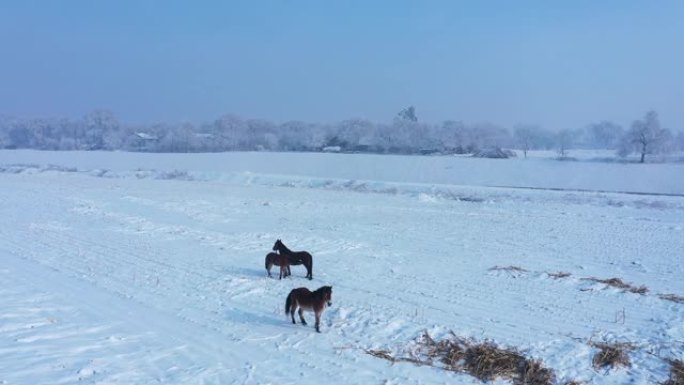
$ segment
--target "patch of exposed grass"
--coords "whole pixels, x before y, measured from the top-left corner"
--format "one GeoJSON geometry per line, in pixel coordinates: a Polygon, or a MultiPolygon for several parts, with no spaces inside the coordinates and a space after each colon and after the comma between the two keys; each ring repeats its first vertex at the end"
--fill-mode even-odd
{"type": "Polygon", "coordinates": [[[451,339],[444,339],[440,341],[435,341],[426,331],[417,342],[417,355],[424,357],[429,362],[433,362],[436,358],[445,365],[445,369],[449,370],[458,371],[463,369],[459,366],[465,355],[467,348],[470,343],[468,340],[453,335],[451,339]]]}
{"type": "Polygon", "coordinates": [[[550,277],[555,279],[559,279],[564,278],[571,276],[571,273],[567,272],[560,271],[558,272],[547,272],[546,274],[550,277]]]}
{"type": "Polygon", "coordinates": [[[639,287],[623,282],[621,279],[617,278],[601,279],[593,277],[587,278],[581,278],[584,280],[588,280],[593,282],[602,283],[609,286],[625,290],[634,293],[644,295],[650,290],[645,286],[639,286],[639,287]]]}
{"type": "Polygon", "coordinates": [[[646,286],[642,285],[642,286],[634,288],[629,289],[629,291],[636,294],[645,295],[649,290],[646,286]]]}
{"type": "Polygon", "coordinates": [[[591,343],[590,345],[600,350],[592,358],[592,363],[595,369],[622,367],[630,367],[631,363],[627,352],[633,349],[633,345],[626,343],[591,343]]]}
{"type": "Polygon", "coordinates": [[[515,349],[503,349],[492,343],[486,342],[469,346],[465,352],[464,365],[466,371],[477,378],[483,381],[491,381],[498,378],[512,380],[514,384],[552,384],[555,377],[553,371],[543,367],[542,362],[535,360],[531,360],[525,357],[515,349]]]}
{"type": "Polygon", "coordinates": [[[516,272],[520,272],[520,273],[524,272],[528,272],[529,271],[521,267],[517,266],[509,265],[511,266],[499,266],[497,265],[488,269],[490,271],[499,271],[516,272]]]}
{"type": "Polygon", "coordinates": [[[668,381],[663,384],[665,385],[684,385],[684,361],[680,360],[667,360],[670,365],[670,375],[668,381]]]}
{"type": "Polygon", "coordinates": [[[659,294],[658,297],[664,300],[666,300],[681,304],[684,304],[684,296],[682,296],[674,294],[659,294]]]}
{"type": "Polygon", "coordinates": [[[431,361],[425,361],[412,357],[396,357],[392,356],[391,352],[384,350],[374,350],[365,350],[366,353],[375,357],[384,359],[389,361],[393,363],[400,362],[409,362],[413,363],[417,365],[432,365],[431,361]]]}
{"type": "Polygon", "coordinates": [[[375,357],[384,359],[388,360],[392,362],[396,362],[395,358],[390,354],[392,353],[386,350],[365,350],[366,353],[375,357]]]}
{"type": "Polygon", "coordinates": [[[456,198],[460,201],[476,203],[479,203],[484,202],[484,199],[482,198],[467,196],[463,196],[456,198]]]}
{"type": "Polygon", "coordinates": [[[368,354],[395,362],[404,361],[411,362],[421,365],[428,365],[451,371],[465,372],[483,381],[491,381],[497,379],[511,380],[515,385],[550,385],[554,383],[555,377],[553,370],[544,367],[541,361],[528,358],[516,349],[500,347],[492,342],[479,342],[454,336],[449,339],[436,341],[426,333],[416,341],[416,349],[412,351],[410,357],[394,357],[386,350],[367,350],[368,354]]]}
{"type": "Polygon", "coordinates": [[[195,179],[189,174],[187,170],[180,170],[174,169],[176,170],[161,172],[157,177],[157,179],[170,180],[178,180],[191,181],[195,179]]]}

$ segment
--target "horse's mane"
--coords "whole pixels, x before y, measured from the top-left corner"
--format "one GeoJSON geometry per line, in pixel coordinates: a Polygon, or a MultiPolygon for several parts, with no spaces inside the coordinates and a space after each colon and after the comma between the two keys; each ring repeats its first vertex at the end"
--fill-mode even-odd
{"type": "Polygon", "coordinates": [[[287,253],[294,253],[280,240],[278,240],[278,243],[283,250],[287,253]]]}
{"type": "Polygon", "coordinates": [[[313,292],[312,291],[312,296],[320,297],[321,296],[327,292],[331,292],[332,288],[331,286],[323,286],[313,292]]]}

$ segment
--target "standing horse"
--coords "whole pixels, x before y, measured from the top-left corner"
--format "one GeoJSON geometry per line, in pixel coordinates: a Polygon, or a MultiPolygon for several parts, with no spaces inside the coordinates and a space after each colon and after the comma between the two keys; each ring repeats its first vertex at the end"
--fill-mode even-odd
{"type": "Polygon", "coordinates": [[[293,324],[296,324],[294,316],[295,310],[299,307],[299,316],[302,324],[305,325],[307,324],[303,316],[303,310],[313,311],[315,314],[315,329],[320,334],[320,317],[325,308],[332,305],[332,286],[323,286],[313,292],[304,287],[293,289],[287,297],[285,307],[286,314],[290,314],[293,324]]]}
{"type": "Polygon", "coordinates": [[[312,279],[312,256],[309,252],[305,251],[298,251],[294,252],[285,246],[279,238],[275,243],[272,249],[274,251],[278,251],[280,255],[284,255],[287,256],[290,265],[298,265],[303,264],[307,270],[306,278],[310,280],[312,279]]]}
{"type": "Polygon", "coordinates": [[[269,277],[271,277],[270,269],[275,265],[280,267],[280,273],[279,280],[290,275],[289,261],[286,255],[271,252],[266,255],[265,262],[265,267],[267,271],[269,277]]]}

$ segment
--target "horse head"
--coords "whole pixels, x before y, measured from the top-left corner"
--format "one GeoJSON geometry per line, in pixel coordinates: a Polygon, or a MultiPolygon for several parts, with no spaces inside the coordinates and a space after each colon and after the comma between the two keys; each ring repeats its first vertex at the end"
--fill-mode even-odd
{"type": "Polygon", "coordinates": [[[326,286],[324,289],[324,298],[327,303],[328,306],[332,306],[332,286],[326,286]]]}
{"type": "Polygon", "coordinates": [[[282,243],[280,239],[277,239],[273,246],[272,251],[277,251],[282,247],[282,243]]]}

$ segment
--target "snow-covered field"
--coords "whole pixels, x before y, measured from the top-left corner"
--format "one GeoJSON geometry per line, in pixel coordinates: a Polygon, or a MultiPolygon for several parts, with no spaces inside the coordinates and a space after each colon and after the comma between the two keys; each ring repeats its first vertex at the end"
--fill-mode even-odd
{"type": "Polygon", "coordinates": [[[598,384],[660,384],[668,378],[667,358],[684,359],[684,305],[659,298],[659,294],[684,294],[684,187],[684,164],[613,164],[589,162],[558,162],[543,158],[495,160],[442,157],[253,153],[205,154],[156,154],[0,151],[0,384],[322,384],[386,384],[481,383],[468,375],[405,363],[393,364],[365,353],[369,348],[398,352],[426,330],[435,338],[455,334],[518,348],[555,371],[559,384],[572,380],[598,384]],[[320,334],[314,332],[312,313],[305,314],[310,326],[292,325],[284,313],[285,296],[291,289],[302,286],[312,288],[333,285],[333,306],[325,311],[320,334]],[[265,277],[264,257],[278,237],[294,250],[306,249],[314,255],[313,281],[305,280],[303,266],[292,266],[293,276],[282,281],[265,277]],[[590,342],[632,342],[630,369],[594,370],[590,342]],[[642,296],[582,278],[617,278],[650,290],[642,296]],[[524,267],[522,272],[489,269],[497,265],[524,267]],[[567,278],[553,279],[547,272],[570,272],[567,278]]]}

